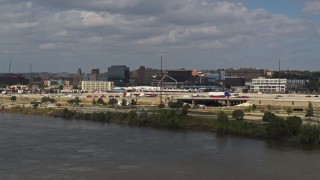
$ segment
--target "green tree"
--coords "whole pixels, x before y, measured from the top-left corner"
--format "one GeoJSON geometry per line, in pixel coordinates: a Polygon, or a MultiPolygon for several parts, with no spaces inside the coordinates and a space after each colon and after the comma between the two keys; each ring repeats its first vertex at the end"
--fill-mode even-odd
{"type": "Polygon", "coordinates": [[[223,122],[223,123],[228,121],[228,117],[226,113],[224,111],[220,111],[220,113],[219,111],[217,117],[219,122],[223,122]]]}
{"type": "Polygon", "coordinates": [[[293,109],[291,107],[287,107],[286,110],[286,111],[288,115],[289,117],[292,112],[293,114],[293,109]]]}
{"type": "Polygon", "coordinates": [[[75,97],[74,100],[74,104],[77,106],[79,106],[80,102],[81,104],[81,99],[80,101],[79,97],[75,97]]]}
{"type": "Polygon", "coordinates": [[[311,102],[309,102],[308,105],[305,117],[308,117],[310,121],[310,117],[313,117],[314,115],[314,110],[313,106],[311,102]]]}
{"type": "Polygon", "coordinates": [[[56,100],[52,98],[46,96],[42,98],[41,101],[43,103],[48,103],[46,102],[55,103],[56,101],[56,100]]]}
{"type": "Polygon", "coordinates": [[[288,134],[293,135],[297,135],[299,133],[302,122],[302,119],[301,118],[296,116],[291,116],[293,117],[287,117],[286,122],[285,120],[285,124],[288,134]]]}
{"type": "Polygon", "coordinates": [[[94,98],[92,101],[92,105],[94,106],[98,103],[97,102],[94,98]]]}
{"type": "Polygon", "coordinates": [[[307,124],[302,126],[301,126],[298,136],[300,142],[302,143],[306,143],[311,144],[319,140],[319,131],[318,127],[314,125],[307,124]]]}
{"type": "Polygon", "coordinates": [[[121,106],[126,106],[127,104],[127,100],[123,99],[122,98],[121,106]]]}
{"type": "Polygon", "coordinates": [[[267,110],[270,111],[272,111],[273,107],[269,104],[267,106],[267,110]]]}
{"type": "Polygon", "coordinates": [[[56,103],[57,102],[54,98],[50,98],[49,101],[51,103],[56,103]]]}
{"type": "Polygon", "coordinates": [[[311,80],[310,82],[306,84],[306,86],[309,90],[311,92],[318,92],[319,90],[319,83],[317,81],[313,81],[311,80]]]}
{"type": "MultiPolygon", "coordinates": [[[[162,109],[163,107],[164,109],[165,105],[162,101],[158,106],[158,108],[162,109]]],[[[169,101],[169,103],[170,103],[170,102],[169,101]]],[[[169,105],[169,104],[168,103],[168,105],[169,105]]]]}
{"type": "Polygon", "coordinates": [[[104,100],[101,98],[100,97],[97,101],[97,104],[101,105],[105,104],[104,100]]]}
{"type": "Polygon", "coordinates": [[[244,116],[244,112],[242,110],[238,109],[234,110],[232,113],[232,117],[237,120],[243,120],[244,116]]]}
{"type": "Polygon", "coordinates": [[[10,99],[13,103],[14,102],[17,100],[17,97],[15,96],[11,96],[10,99]]]}
{"type": "Polygon", "coordinates": [[[252,111],[254,112],[257,108],[257,107],[254,103],[252,106],[252,111]]]}
{"type": "Polygon", "coordinates": [[[279,139],[283,138],[286,134],[287,132],[285,127],[285,123],[283,119],[278,117],[277,117],[273,119],[270,119],[270,121],[267,126],[266,129],[267,134],[269,138],[275,139],[279,139]]]}
{"type": "Polygon", "coordinates": [[[262,121],[265,122],[270,122],[272,120],[276,119],[276,115],[275,114],[270,112],[271,111],[266,111],[268,112],[265,112],[262,118],[262,121]]]}
{"type": "Polygon", "coordinates": [[[182,108],[183,106],[183,102],[181,100],[177,100],[175,103],[175,107],[178,109],[182,108]]]}
{"type": "Polygon", "coordinates": [[[112,106],[113,108],[118,102],[118,100],[113,98],[109,100],[108,104],[112,106]]]}
{"type": "Polygon", "coordinates": [[[130,103],[133,108],[136,104],[137,104],[135,100],[133,99],[131,99],[130,103]]]}
{"type": "Polygon", "coordinates": [[[69,104],[77,106],[79,106],[80,102],[81,104],[81,99],[80,101],[79,97],[75,97],[74,99],[71,99],[67,101],[68,103],[69,104]]]}
{"type": "Polygon", "coordinates": [[[183,107],[183,102],[180,100],[175,101],[177,102],[171,101],[169,101],[168,106],[173,109],[178,109],[183,107]]]}
{"type": "Polygon", "coordinates": [[[181,110],[181,115],[183,116],[187,116],[188,112],[191,107],[189,104],[187,104],[183,106],[181,110]]]}
{"type": "Polygon", "coordinates": [[[46,97],[42,97],[41,100],[42,103],[47,103],[50,99],[50,97],[44,96],[46,97]]]}

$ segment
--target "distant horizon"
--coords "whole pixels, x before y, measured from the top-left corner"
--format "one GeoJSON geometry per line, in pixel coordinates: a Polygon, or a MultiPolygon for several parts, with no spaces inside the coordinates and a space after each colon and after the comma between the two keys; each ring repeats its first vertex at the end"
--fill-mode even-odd
{"type": "MultiPolygon", "coordinates": [[[[174,70],[184,69],[187,70],[207,71],[217,71],[220,69],[201,69],[177,68],[173,68],[171,69],[163,69],[163,71],[174,70]]],[[[30,73],[45,73],[58,74],[62,73],[75,74],[79,68],[78,67],[75,71],[71,72],[61,71],[63,72],[54,72],[42,71],[44,72],[37,71],[33,71],[30,73]]],[[[244,68],[246,69],[250,69],[250,68],[259,70],[260,69],[269,71],[278,72],[278,69],[273,70],[269,69],[260,68],[248,67],[242,67],[238,68],[225,68],[227,69],[219,68],[224,70],[233,69],[240,69],[244,68]]],[[[304,72],[302,71],[316,72],[320,72],[320,70],[316,71],[308,70],[301,70],[293,69],[295,70],[283,69],[279,69],[282,71],[299,71],[304,72]]],[[[11,70],[10,74],[28,74],[31,72],[12,72],[11,70]]],[[[83,71],[83,70],[81,67],[82,73],[89,74],[91,73],[91,69],[88,71],[83,71]]],[[[148,67],[144,66],[147,68],[150,68],[154,70],[159,70],[160,72],[160,67],[159,69],[155,68],[148,67]]],[[[139,69],[140,68],[135,69],[131,69],[131,67],[128,68],[130,68],[130,72],[134,71],[139,69]]],[[[100,71],[100,75],[102,73],[106,73],[109,71],[105,70],[107,71],[100,71]]],[[[9,72],[0,72],[0,74],[9,74],[9,72]]],[[[92,68],[95,69],[100,69],[98,68],[92,68]]]]}

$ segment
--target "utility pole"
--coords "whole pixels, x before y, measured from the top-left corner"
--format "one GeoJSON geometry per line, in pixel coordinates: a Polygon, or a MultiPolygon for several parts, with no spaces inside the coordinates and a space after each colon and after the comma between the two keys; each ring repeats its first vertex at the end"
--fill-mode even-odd
{"type": "Polygon", "coordinates": [[[9,67],[9,76],[11,73],[11,64],[12,62],[10,60],[9,67]]]}
{"type": "MultiPolygon", "coordinates": [[[[161,65],[160,74],[161,78],[160,79],[162,80],[163,74],[162,62],[163,60],[163,54],[160,54],[161,65]]],[[[160,105],[162,105],[162,81],[160,83],[160,105]]]]}
{"type": "Polygon", "coordinates": [[[279,57],[279,70],[278,74],[279,82],[279,94],[281,94],[281,89],[280,76],[280,63],[281,61],[279,57]]]}
{"type": "Polygon", "coordinates": [[[32,73],[32,63],[30,63],[30,67],[29,78],[29,87],[31,91],[32,85],[32,80],[33,82],[32,73]]]}

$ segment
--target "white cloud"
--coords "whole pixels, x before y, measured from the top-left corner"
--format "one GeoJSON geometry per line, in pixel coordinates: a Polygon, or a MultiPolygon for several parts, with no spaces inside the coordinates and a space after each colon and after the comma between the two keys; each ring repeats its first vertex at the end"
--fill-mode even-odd
{"type": "MultiPolygon", "coordinates": [[[[246,59],[254,55],[258,64],[264,64],[264,58],[271,58],[272,55],[279,56],[282,52],[296,49],[303,44],[311,47],[319,41],[319,25],[303,18],[292,18],[282,15],[272,14],[262,9],[249,10],[245,5],[244,0],[232,0],[228,1],[212,0],[96,0],[89,1],[83,0],[29,0],[29,4],[22,0],[5,0],[0,3],[0,34],[3,42],[0,46],[2,50],[21,57],[26,57],[25,52],[29,53],[31,60],[35,57],[42,59],[52,59],[58,54],[70,61],[79,62],[74,64],[83,64],[88,60],[104,63],[108,56],[108,63],[121,63],[134,66],[139,65],[131,59],[139,59],[148,66],[149,59],[155,54],[165,49],[169,52],[174,53],[177,60],[172,62],[178,66],[183,61],[191,67],[202,64],[207,67],[206,63],[214,65],[219,63],[210,59],[211,52],[223,59],[237,59],[236,63],[241,64],[241,58],[246,59]],[[190,58],[195,54],[202,57],[204,63],[196,63],[192,59],[181,58],[180,54],[188,54],[190,58]],[[258,52],[273,51],[262,58],[258,52]],[[65,51],[73,55],[62,55],[65,51]]],[[[317,1],[306,1],[305,13],[317,14],[317,1]]],[[[308,52],[315,54],[320,51],[308,52]]],[[[296,62],[301,58],[295,57],[296,62]]]]}
{"type": "Polygon", "coordinates": [[[303,10],[304,13],[312,15],[319,15],[320,13],[320,2],[318,1],[309,1],[311,2],[307,2],[306,1],[305,6],[303,10]]]}
{"type": "Polygon", "coordinates": [[[56,48],[56,44],[54,43],[43,43],[45,44],[40,44],[39,48],[42,49],[55,49],[56,48]]]}

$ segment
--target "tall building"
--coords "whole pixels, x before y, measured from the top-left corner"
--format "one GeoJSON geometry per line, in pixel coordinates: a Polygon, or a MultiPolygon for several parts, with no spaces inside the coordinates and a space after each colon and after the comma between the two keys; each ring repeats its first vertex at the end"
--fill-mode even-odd
{"type": "Polygon", "coordinates": [[[98,81],[99,73],[100,75],[100,70],[98,69],[93,69],[91,70],[90,81],[98,81]]]}
{"type": "Polygon", "coordinates": [[[190,70],[181,69],[179,70],[169,70],[168,72],[168,76],[169,76],[175,79],[176,81],[181,82],[191,82],[193,78],[192,72],[194,71],[190,70]]]}
{"type": "Polygon", "coordinates": [[[128,82],[129,84],[130,76],[130,71],[129,67],[128,67],[124,65],[114,65],[110,67],[108,67],[108,81],[113,81],[115,85],[120,86],[125,86],[128,82]]]}
{"type": "Polygon", "coordinates": [[[137,71],[137,84],[140,85],[150,85],[152,81],[153,77],[153,73],[152,69],[148,68],[145,68],[145,66],[140,66],[140,67],[137,71]]]}
{"type": "Polygon", "coordinates": [[[82,80],[83,80],[83,74],[81,68],[79,68],[77,72],[74,76],[73,85],[80,85],[82,80]]]}

